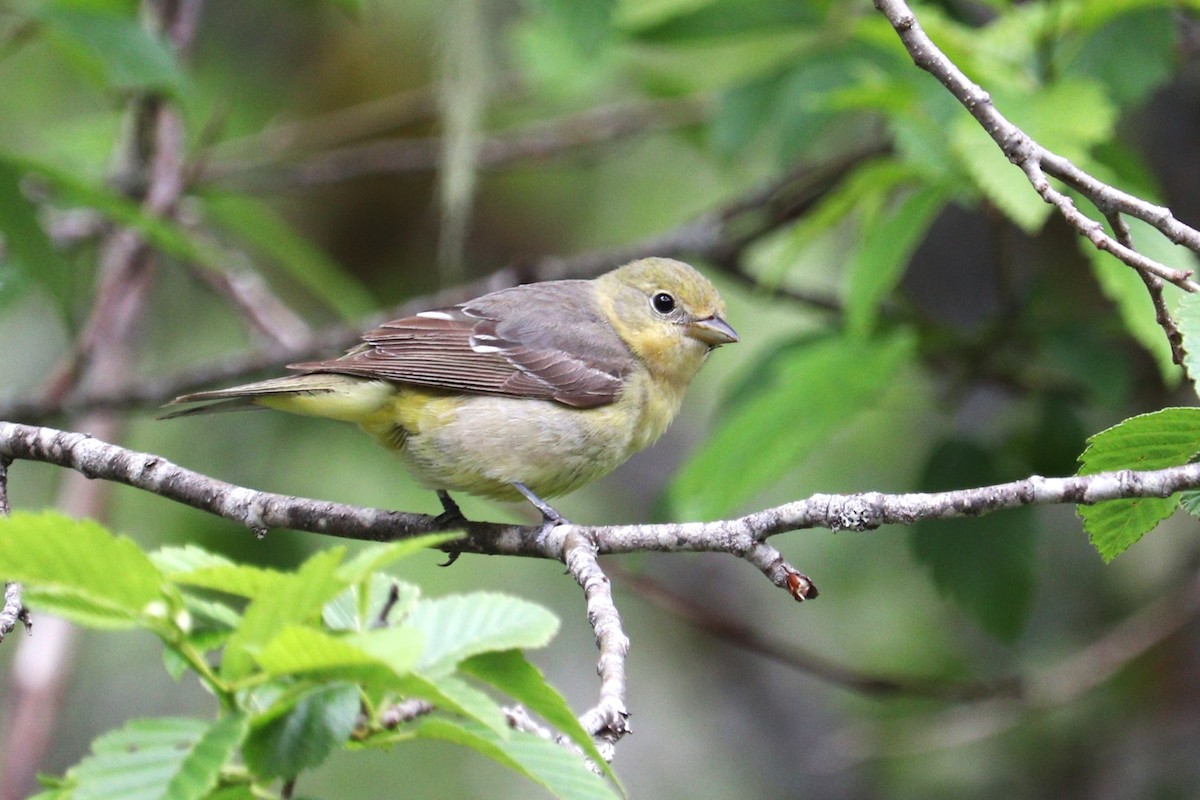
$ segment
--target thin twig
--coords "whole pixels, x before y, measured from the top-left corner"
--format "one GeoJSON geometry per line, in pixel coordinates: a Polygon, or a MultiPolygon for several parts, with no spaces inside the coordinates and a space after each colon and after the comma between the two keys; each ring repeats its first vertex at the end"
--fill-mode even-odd
{"type": "Polygon", "coordinates": [[[597,670],[601,680],[598,704],[580,717],[581,726],[595,737],[602,756],[611,763],[616,742],[630,731],[625,703],[626,689],[625,660],[630,644],[624,632],[612,595],[611,583],[599,565],[597,542],[581,532],[568,534],[564,541],[563,559],[568,571],[584,591],[587,609],[587,617],[594,631],[599,654],[597,670]]]}
{"type": "Polygon", "coordinates": [[[1200,291],[1200,285],[1191,280],[1191,272],[1172,268],[1136,251],[1129,237],[1119,234],[1125,223],[1113,224],[1114,234],[1107,233],[1102,223],[1081,212],[1067,195],[1052,186],[1047,176],[1056,178],[1084,195],[1110,223],[1125,214],[1148,223],[1175,244],[1184,246],[1200,256],[1200,232],[1176,219],[1168,208],[1150,203],[1102,182],[1063,157],[1043,147],[1010,121],[996,108],[987,92],[968,78],[929,38],[904,0],[875,0],[875,5],[888,19],[916,64],[939,80],[981,125],[1009,160],[1021,169],[1043,201],[1057,209],[1068,224],[1100,250],[1107,252],[1137,271],[1145,282],[1156,309],[1156,316],[1170,343],[1175,363],[1182,364],[1183,354],[1177,327],[1166,310],[1162,295],[1162,282],[1170,283],[1190,292],[1200,291]]]}
{"type": "MultiPolygon", "coordinates": [[[[1184,346],[1182,333],[1175,321],[1171,316],[1164,295],[1164,281],[1159,277],[1141,270],[1135,270],[1144,283],[1154,306],[1156,322],[1166,334],[1171,350],[1173,362],[1186,371],[1184,346]]],[[[1106,216],[1115,237],[1122,245],[1132,250],[1134,246],[1130,229],[1124,218],[1118,213],[1110,211],[1106,216]]]]}

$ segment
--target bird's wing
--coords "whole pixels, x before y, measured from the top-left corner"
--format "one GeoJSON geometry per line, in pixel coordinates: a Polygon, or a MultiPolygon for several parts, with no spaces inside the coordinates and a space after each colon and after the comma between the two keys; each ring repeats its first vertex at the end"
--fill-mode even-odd
{"type": "Polygon", "coordinates": [[[588,281],[554,281],[497,291],[460,305],[423,312],[418,315],[389,322],[364,334],[364,343],[337,359],[289,365],[295,370],[337,373],[481,394],[546,399],[581,408],[603,406],[615,401],[635,360],[632,354],[602,313],[588,281]]]}

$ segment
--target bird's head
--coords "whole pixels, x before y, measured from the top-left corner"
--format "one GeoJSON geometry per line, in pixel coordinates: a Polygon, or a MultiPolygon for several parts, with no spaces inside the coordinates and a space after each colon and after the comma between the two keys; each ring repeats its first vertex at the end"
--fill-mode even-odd
{"type": "Polygon", "coordinates": [[[712,283],[688,264],[668,258],[645,258],[630,263],[596,279],[599,299],[622,338],[656,376],[686,385],[703,363],[708,352],[719,345],[738,342],[739,336],[724,319],[725,303],[712,283]]]}

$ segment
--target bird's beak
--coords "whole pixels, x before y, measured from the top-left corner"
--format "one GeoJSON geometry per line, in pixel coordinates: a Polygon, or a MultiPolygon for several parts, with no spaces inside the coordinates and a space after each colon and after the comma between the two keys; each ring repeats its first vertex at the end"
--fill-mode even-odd
{"type": "Polygon", "coordinates": [[[736,331],[720,316],[714,315],[709,317],[693,321],[687,324],[688,335],[712,347],[740,341],[736,331]]]}

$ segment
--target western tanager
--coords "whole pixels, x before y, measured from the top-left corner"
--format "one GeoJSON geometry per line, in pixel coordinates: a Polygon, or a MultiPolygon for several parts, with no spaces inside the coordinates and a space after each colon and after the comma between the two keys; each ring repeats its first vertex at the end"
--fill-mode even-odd
{"type": "Polygon", "coordinates": [[[448,513],[458,511],[446,492],[451,489],[503,500],[529,499],[551,524],[564,519],[542,499],[564,494],[606,474],[661,436],[679,409],[685,390],[713,348],[739,339],[724,317],[724,302],[711,283],[688,264],[665,258],[644,258],[593,279],[540,282],[497,291],[460,304],[389,322],[364,334],[362,343],[339,358],[289,365],[297,374],[229,388],[183,395],[172,403],[208,403],[167,416],[259,406],[356,423],[388,448],[398,451],[415,476],[438,493],[448,513]]]}

